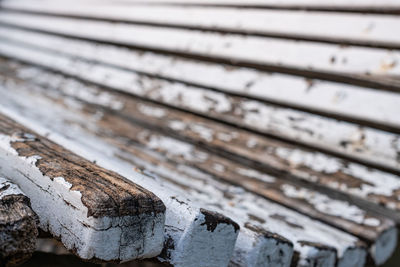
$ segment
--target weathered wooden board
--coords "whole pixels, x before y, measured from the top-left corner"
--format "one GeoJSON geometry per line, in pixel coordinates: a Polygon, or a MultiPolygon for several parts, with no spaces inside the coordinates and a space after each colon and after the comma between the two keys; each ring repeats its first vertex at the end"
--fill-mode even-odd
{"type": "Polygon", "coordinates": [[[64,245],[82,258],[86,259],[112,261],[125,261],[131,259],[153,257],[159,254],[162,248],[165,210],[165,206],[154,194],[114,173],[101,168],[61,147],[1,114],[0,119],[0,141],[1,173],[7,176],[21,188],[31,200],[33,209],[38,215],[40,219],[40,227],[61,239],[64,245]]]}
{"type": "Polygon", "coordinates": [[[155,26],[160,27],[185,28],[190,29],[250,35],[289,39],[306,40],[321,42],[400,49],[400,37],[393,34],[393,30],[400,27],[400,19],[394,16],[382,16],[376,15],[362,16],[344,13],[335,13],[275,10],[217,8],[207,7],[155,6],[131,6],[101,3],[94,6],[82,1],[68,1],[64,2],[44,1],[38,3],[30,1],[25,2],[17,1],[5,1],[2,5],[4,11],[33,13],[52,16],[79,18],[155,26]]]}
{"type": "Polygon", "coordinates": [[[27,28],[41,32],[50,32],[57,35],[68,36],[85,40],[92,40],[97,42],[164,53],[213,62],[232,64],[238,66],[250,66],[258,69],[290,73],[313,78],[317,77],[326,79],[349,82],[359,83],[359,75],[398,75],[400,66],[395,64],[399,59],[399,52],[391,50],[354,47],[345,47],[338,45],[312,43],[314,42],[282,40],[252,36],[239,36],[235,35],[167,28],[162,28],[139,25],[130,25],[114,23],[88,21],[84,23],[80,20],[57,18],[20,14],[9,14],[3,13],[0,22],[4,25],[27,28]],[[331,63],[334,57],[340,64],[331,63]],[[267,49],[270,53],[264,53],[267,49]]]}
{"type": "Polygon", "coordinates": [[[29,200],[19,188],[19,187],[2,177],[0,177],[0,266],[17,266],[30,258],[35,249],[38,232],[37,227],[37,223],[38,219],[35,213],[31,209],[29,200]]]}
{"type": "MultiPolygon", "coordinates": [[[[90,136],[84,134],[76,131],[65,124],[62,131],[76,134],[81,136],[82,144],[72,144],[66,139],[57,135],[51,135],[46,128],[41,128],[39,124],[27,120],[23,123],[35,127],[41,134],[49,134],[49,138],[64,144],[75,151],[104,167],[121,173],[127,178],[138,184],[144,185],[149,188],[161,198],[167,207],[165,225],[165,242],[163,252],[159,259],[177,266],[226,266],[232,254],[234,246],[238,233],[238,228],[236,223],[220,214],[214,213],[200,207],[196,204],[188,201],[183,205],[175,200],[175,196],[184,196],[185,192],[175,187],[169,186],[142,173],[138,174],[131,164],[123,164],[116,160],[111,160],[107,157],[101,161],[98,157],[106,152],[111,153],[112,149],[100,145],[91,140],[90,136]],[[93,154],[92,150],[83,148],[89,143],[102,151],[98,154],[93,154]]],[[[61,118],[62,114],[54,110],[54,116],[61,118]]],[[[56,121],[52,122],[48,121],[50,124],[59,125],[56,121]]],[[[103,101],[107,101],[106,96],[102,95],[103,101]]],[[[71,116],[71,120],[77,117],[71,116]]]]}
{"type": "Polygon", "coordinates": [[[194,0],[189,1],[175,0],[170,1],[168,0],[152,0],[148,1],[140,0],[114,0],[113,3],[143,5],[168,5],[199,6],[222,7],[256,8],[259,9],[278,9],[301,10],[334,11],[344,12],[361,13],[400,14],[399,4],[394,0],[381,1],[378,3],[372,0],[364,1],[366,0],[359,0],[350,2],[342,0],[324,1],[324,2],[313,0],[296,1],[292,0],[288,1],[272,0],[265,1],[261,0],[248,1],[238,0],[226,0],[218,1],[208,0],[204,1],[194,0]]]}
{"type": "MultiPolygon", "coordinates": [[[[265,223],[264,226],[267,229],[272,229],[276,232],[288,235],[294,240],[297,240],[295,247],[300,254],[300,259],[299,266],[308,266],[317,263],[327,266],[334,265],[335,249],[320,245],[324,243],[335,244],[341,259],[343,266],[363,266],[363,250],[353,237],[347,236],[341,232],[305,217],[299,214],[284,208],[284,207],[273,204],[253,195],[243,192],[237,195],[240,196],[236,204],[230,204],[234,207],[240,208],[245,202],[244,210],[254,208],[255,203],[268,203],[256,209],[252,214],[260,214],[260,216],[266,216],[269,223],[265,223]],[[289,216],[287,225],[282,225],[282,218],[278,219],[274,214],[282,212],[285,218],[289,216]],[[309,225],[310,229],[306,231],[304,228],[293,226],[293,222],[300,222],[301,225],[309,225]],[[327,242],[327,237],[334,238],[334,242],[327,242]],[[310,242],[303,242],[300,240],[314,240],[314,243],[310,242]],[[252,196],[251,200],[246,200],[246,197],[252,196]],[[276,224],[270,222],[276,220],[276,224]]],[[[218,198],[216,201],[212,196],[224,195],[222,190],[218,195],[214,191],[206,196],[202,196],[204,202],[204,197],[209,201],[213,202],[217,208],[219,203],[222,207],[229,207],[229,198],[223,202],[218,198]]],[[[196,190],[191,195],[191,197],[203,195],[200,192],[205,190],[204,184],[191,180],[186,182],[185,187],[197,186],[196,190]]],[[[159,173],[166,175],[170,172],[169,179],[177,181],[181,176],[171,170],[166,172],[164,168],[160,166],[159,173]]],[[[109,138],[115,142],[119,140],[129,140],[126,138],[113,136],[109,138]]],[[[151,154],[142,158],[141,162],[145,162],[149,163],[151,158],[151,154]]],[[[128,145],[122,144],[127,150],[134,148],[134,143],[128,145]]],[[[199,157],[200,159],[201,155],[194,154],[187,151],[187,156],[199,157]]],[[[124,160],[125,155],[120,152],[119,159],[124,160]]],[[[180,147],[176,147],[176,152],[182,151],[180,147]]],[[[189,175],[181,181],[188,179],[193,175],[189,175]]],[[[155,165],[160,165],[156,161],[160,159],[156,159],[155,165]]],[[[209,191],[216,186],[210,186],[209,191]]],[[[232,208],[232,213],[234,214],[235,208],[232,208]]],[[[18,109],[22,111],[27,107],[18,109]]],[[[170,164],[169,166],[176,166],[176,164],[170,164]]],[[[137,150],[132,155],[137,155],[137,150]]],[[[42,119],[43,123],[48,119],[42,119]]],[[[118,129],[121,125],[115,125],[118,129]]],[[[231,186],[225,184],[225,188],[231,186]]],[[[248,215],[245,218],[252,219],[248,215]]],[[[90,118],[84,121],[89,122],[90,118]]],[[[93,128],[87,124],[88,128],[93,128]]],[[[243,213],[239,218],[243,218],[243,213]]],[[[71,135],[68,137],[74,139],[71,135]]],[[[31,102],[34,99],[30,98],[31,102]]],[[[96,137],[91,137],[92,140],[96,137]]],[[[231,194],[235,193],[232,190],[231,194]]],[[[168,166],[163,164],[164,167],[168,166]]],[[[258,221],[253,218],[252,220],[258,221]]]]}
{"type": "Polygon", "coordinates": [[[144,54],[134,50],[128,50],[116,47],[101,45],[14,29],[0,28],[0,35],[8,40],[14,40],[19,41],[26,45],[31,45],[39,49],[47,49],[51,52],[58,52],[72,56],[81,56],[94,62],[109,63],[119,67],[180,81],[189,84],[235,95],[239,95],[284,107],[292,107],[299,110],[382,129],[396,132],[400,121],[399,117],[392,115],[400,112],[399,108],[400,96],[396,94],[373,90],[369,90],[365,88],[316,80],[310,80],[293,76],[260,72],[256,70],[244,68],[229,68],[219,64],[188,60],[146,52],[144,54]]]}
{"type": "Polygon", "coordinates": [[[119,69],[103,65],[92,64],[83,60],[55,55],[32,49],[1,43],[2,53],[12,57],[43,65],[88,80],[114,87],[119,90],[124,91],[174,106],[237,125],[255,131],[267,134],[274,137],[287,140],[298,145],[305,145],[314,149],[358,161],[384,170],[388,169],[395,173],[398,172],[399,161],[398,156],[400,149],[398,141],[398,135],[376,130],[366,127],[360,127],[354,124],[332,120],[306,113],[301,113],[291,109],[275,107],[261,102],[201,89],[203,88],[177,83],[173,83],[161,79],[151,78],[123,69],[119,69]]]}

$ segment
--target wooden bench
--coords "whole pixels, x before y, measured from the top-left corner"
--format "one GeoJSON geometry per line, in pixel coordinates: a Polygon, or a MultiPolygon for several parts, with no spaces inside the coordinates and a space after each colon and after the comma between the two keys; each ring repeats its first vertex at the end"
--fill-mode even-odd
{"type": "MultiPolygon", "coordinates": [[[[154,193],[166,205],[165,224],[157,215],[150,220],[157,220],[157,237],[135,236],[152,242],[147,253],[131,255],[120,260],[158,256],[164,239],[164,248],[157,260],[177,266],[263,266],[347,266],[382,265],[394,253],[397,242],[397,227],[400,221],[400,55],[400,35],[392,33],[400,26],[399,5],[389,0],[377,6],[373,1],[327,4],[310,0],[252,1],[227,0],[207,1],[154,0],[147,2],[123,0],[96,3],[92,0],[56,2],[3,1],[0,12],[0,110],[8,124],[13,119],[25,132],[34,131],[66,153],[91,162],[92,173],[113,171],[121,181],[126,179],[154,193]]],[[[47,230],[45,215],[36,210],[35,203],[46,198],[32,191],[33,208],[41,219],[41,227],[47,230]]],[[[6,172],[7,176],[23,188],[25,178],[17,178],[16,172],[6,172]]],[[[72,168],[60,159],[63,180],[72,168]]],[[[68,241],[61,238],[69,250],[73,248],[68,241]]],[[[66,229],[77,232],[72,222],[66,229]]],[[[92,258],[78,251],[79,257],[92,258]]],[[[96,183],[102,183],[104,178],[95,178],[96,183]]],[[[103,261],[115,258],[97,257],[103,261]]],[[[0,165],[7,165],[8,157],[0,165]]]]}

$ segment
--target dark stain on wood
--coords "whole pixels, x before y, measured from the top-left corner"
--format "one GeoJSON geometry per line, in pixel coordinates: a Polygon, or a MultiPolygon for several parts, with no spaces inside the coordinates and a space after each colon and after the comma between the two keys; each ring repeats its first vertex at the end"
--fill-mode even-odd
{"type": "Polygon", "coordinates": [[[232,225],[236,232],[240,229],[239,225],[235,222],[229,218],[219,213],[211,211],[201,208],[200,211],[205,217],[205,222],[200,225],[205,225],[207,226],[207,230],[213,232],[219,224],[223,224],[232,225]]]}

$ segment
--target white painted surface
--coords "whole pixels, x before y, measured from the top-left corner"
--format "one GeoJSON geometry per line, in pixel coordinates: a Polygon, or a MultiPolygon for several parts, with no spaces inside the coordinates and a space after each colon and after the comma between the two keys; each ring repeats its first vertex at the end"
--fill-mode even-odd
{"type": "Polygon", "coordinates": [[[156,6],[144,6],[109,4],[105,2],[99,3],[95,6],[83,1],[70,1],[66,2],[46,1],[35,2],[31,1],[4,1],[3,6],[7,7],[58,14],[69,14],[129,20],[159,23],[167,23],[198,27],[208,27],[216,29],[229,29],[245,31],[256,31],[262,33],[283,34],[312,37],[355,40],[379,42],[391,42],[396,43],[400,42],[400,36],[392,33],[400,26],[400,19],[394,16],[366,15],[353,14],[297,11],[222,8],[202,7],[156,6]]]}
{"type": "Polygon", "coordinates": [[[226,94],[218,93],[191,86],[143,77],[133,72],[92,64],[79,60],[21,47],[3,43],[0,44],[1,52],[10,56],[23,59],[42,64],[58,70],[99,83],[115,87],[122,91],[150,98],[165,103],[202,113],[217,112],[212,116],[217,116],[231,122],[261,131],[301,141],[309,144],[321,146],[336,152],[347,154],[365,160],[396,168],[400,166],[397,156],[400,151],[400,144],[398,135],[369,128],[360,128],[356,125],[338,121],[289,109],[273,107],[257,101],[247,100],[240,101],[234,111],[231,104],[231,100],[226,94]],[[348,144],[344,147],[340,144],[344,142],[348,144]]]}
{"type": "Polygon", "coordinates": [[[44,17],[28,15],[3,13],[0,18],[0,22],[11,23],[15,25],[27,26],[39,29],[47,30],[79,36],[145,46],[214,57],[221,57],[233,60],[245,60],[260,64],[268,64],[285,66],[309,70],[337,72],[349,74],[400,75],[400,64],[396,64],[400,59],[400,52],[392,50],[352,47],[343,47],[338,45],[324,44],[319,44],[311,42],[295,41],[249,36],[222,35],[217,33],[204,32],[176,29],[160,28],[145,26],[88,21],[84,23],[80,20],[44,17]],[[333,56],[341,64],[331,64],[333,56]]]}
{"type": "MultiPolygon", "coordinates": [[[[318,0],[250,0],[246,1],[242,0],[204,0],[200,3],[215,3],[222,4],[226,3],[247,4],[259,4],[290,5],[295,4],[304,5],[308,5],[329,6],[342,5],[350,7],[365,6],[381,7],[382,6],[399,6],[399,3],[395,0],[382,0],[378,3],[374,0],[354,0],[351,2],[344,0],[328,0],[321,2],[318,0]]],[[[148,0],[145,2],[162,3],[169,3],[167,2],[176,3],[199,3],[199,0],[148,0]]],[[[122,2],[128,3],[143,2],[142,0],[126,0],[122,2]]],[[[23,3],[31,2],[31,0],[5,0],[8,1],[16,1],[23,3]]],[[[88,3],[99,2],[98,0],[85,0],[84,3],[88,3]]],[[[121,0],[111,0],[115,3],[121,3],[121,0]]],[[[60,1],[62,2],[64,0],[55,0],[55,2],[60,1]]],[[[109,3],[109,0],[105,1],[109,3]]]]}

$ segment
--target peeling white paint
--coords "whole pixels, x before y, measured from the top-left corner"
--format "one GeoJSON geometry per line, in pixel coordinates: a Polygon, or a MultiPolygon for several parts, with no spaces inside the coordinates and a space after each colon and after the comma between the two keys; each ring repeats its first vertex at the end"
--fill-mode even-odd
{"type": "Polygon", "coordinates": [[[366,211],[361,209],[360,208],[345,201],[336,200],[329,198],[325,195],[319,193],[315,191],[307,190],[306,188],[302,188],[298,189],[291,185],[287,184],[283,184],[281,188],[288,197],[293,198],[304,200],[313,206],[317,210],[325,214],[343,218],[347,220],[352,221],[358,224],[362,224],[373,227],[377,227],[380,225],[380,221],[375,218],[366,218],[366,211]]]}
{"type": "MultiPolygon", "coordinates": [[[[364,166],[354,163],[350,163],[346,165],[338,159],[330,157],[320,153],[312,153],[299,150],[293,150],[281,147],[276,150],[276,154],[283,159],[288,160],[293,167],[304,166],[308,167],[316,171],[326,173],[335,173],[340,171],[344,173],[352,176],[358,179],[362,182],[361,188],[344,188],[345,184],[331,184],[332,187],[344,190],[365,198],[367,198],[369,194],[373,194],[387,196],[392,196],[394,192],[400,189],[400,180],[396,176],[376,170],[371,170],[364,166]]],[[[311,181],[314,178],[308,177],[311,181]]]]}

